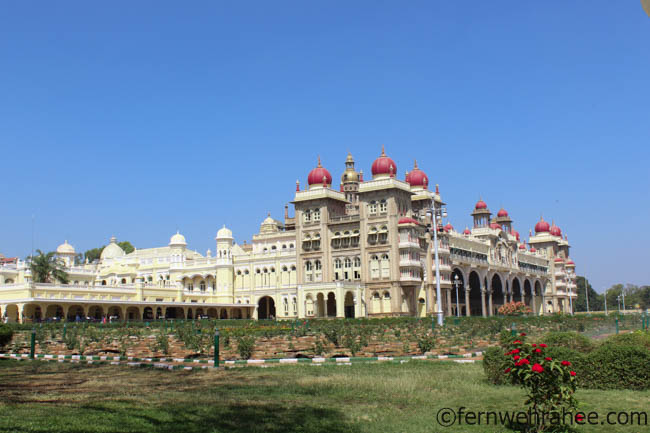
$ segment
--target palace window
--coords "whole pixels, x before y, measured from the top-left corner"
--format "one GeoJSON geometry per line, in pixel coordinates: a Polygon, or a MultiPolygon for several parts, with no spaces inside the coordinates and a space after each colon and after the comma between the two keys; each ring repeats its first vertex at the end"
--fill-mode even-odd
{"type": "Polygon", "coordinates": [[[313,216],[313,221],[320,221],[321,217],[321,213],[320,209],[316,209],[313,211],[312,218],[313,216]]]}
{"type": "Polygon", "coordinates": [[[387,242],[388,236],[388,230],[387,226],[382,226],[380,230],[379,229],[378,242],[383,244],[387,242]]]}
{"type": "Polygon", "coordinates": [[[200,284],[200,290],[203,294],[204,293],[206,289],[206,285],[204,281],[203,280],[200,284]]]}
{"type": "Polygon", "coordinates": [[[311,222],[311,210],[308,209],[303,212],[303,216],[304,222],[311,222]]]}
{"type": "Polygon", "coordinates": [[[368,210],[369,208],[369,214],[373,215],[377,213],[377,202],[373,200],[369,204],[368,210]]]}
{"type": "Polygon", "coordinates": [[[379,203],[379,212],[382,213],[386,213],[387,211],[387,203],[385,199],[382,199],[379,203]]]}

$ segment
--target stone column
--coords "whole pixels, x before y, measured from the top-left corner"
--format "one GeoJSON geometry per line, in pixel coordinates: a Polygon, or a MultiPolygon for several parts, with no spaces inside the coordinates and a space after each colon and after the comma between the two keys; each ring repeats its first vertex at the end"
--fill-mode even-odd
{"type": "Polygon", "coordinates": [[[537,310],[536,303],[536,297],[534,291],[532,293],[532,306],[534,316],[539,314],[537,310]]]}
{"type": "Polygon", "coordinates": [[[489,316],[493,316],[493,303],[492,290],[491,287],[488,291],[488,299],[489,309],[488,314],[489,316]]]}
{"type": "Polygon", "coordinates": [[[481,299],[482,315],[483,317],[487,317],[486,304],[486,291],[485,287],[481,287],[480,289],[481,295],[481,299]]]}
{"type": "Polygon", "coordinates": [[[467,317],[471,316],[470,307],[470,288],[468,287],[464,287],[465,297],[465,301],[466,315],[467,317]]]}

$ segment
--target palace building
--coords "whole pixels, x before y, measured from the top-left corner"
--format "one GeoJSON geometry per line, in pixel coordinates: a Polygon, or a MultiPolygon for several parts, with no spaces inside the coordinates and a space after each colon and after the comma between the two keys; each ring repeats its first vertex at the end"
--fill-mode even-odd
{"type": "Polygon", "coordinates": [[[33,282],[29,264],[21,260],[0,262],[0,315],[13,322],[57,318],[110,318],[122,320],[150,320],[160,318],[224,318],[287,319],[321,317],[425,316],[436,313],[436,237],[443,314],[493,316],[504,303],[521,300],[537,314],[571,311],[572,302],[576,297],[575,264],[569,257],[569,243],[559,227],[540,218],[526,243],[520,238],[507,211],[501,208],[494,217],[484,200],[477,201],[471,213],[473,225],[459,232],[449,223],[443,224],[444,206],[438,185],[431,191],[427,174],[415,164],[402,181],[397,176],[397,164],[383,151],[371,166],[372,179],[364,180],[363,172],[356,169],[353,157],[348,154],[338,189],[333,188],[333,175],[320,163],[307,175],[307,188],[301,189],[298,181],[293,201],[294,216],[290,217],[287,204],[282,221],[267,217],[250,243],[235,243],[232,232],[225,226],[216,232],[214,253],[209,250],[203,255],[188,248],[184,236],[176,232],[165,246],[141,249],[126,254],[113,236],[95,263],[76,263],[76,249],[66,241],[55,250],[69,274],[69,284],[33,282]]]}

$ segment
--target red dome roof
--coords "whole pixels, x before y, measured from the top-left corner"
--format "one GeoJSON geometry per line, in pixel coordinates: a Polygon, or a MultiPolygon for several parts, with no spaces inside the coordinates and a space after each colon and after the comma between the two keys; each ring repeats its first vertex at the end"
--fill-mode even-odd
{"type": "Polygon", "coordinates": [[[515,236],[516,240],[518,241],[520,240],[520,236],[518,232],[516,230],[512,229],[510,233],[514,236],[515,236]]]}
{"type": "Polygon", "coordinates": [[[311,187],[311,185],[331,185],[332,181],[332,177],[329,171],[321,166],[320,157],[318,159],[318,163],[317,167],[310,171],[308,178],[308,183],[311,187]]]}
{"type": "Polygon", "coordinates": [[[533,247],[530,248],[532,249],[528,250],[533,253],[537,252],[535,251],[537,250],[533,247]]]}
{"type": "Polygon", "coordinates": [[[519,249],[522,250],[526,250],[526,246],[525,243],[523,243],[519,245],[519,249]]]}
{"type": "Polygon", "coordinates": [[[498,211],[497,216],[500,217],[508,217],[508,212],[504,209],[502,208],[498,211]]]}
{"type": "Polygon", "coordinates": [[[550,234],[556,236],[562,237],[562,232],[560,228],[554,224],[553,223],[550,229],[550,234]]]}
{"type": "Polygon", "coordinates": [[[374,161],[371,167],[371,171],[373,176],[386,174],[394,177],[397,171],[397,167],[394,161],[390,158],[385,155],[384,148],[382,144],[382,152],[379,158],[374,161]]]}
{"type": "Polygon", "coordinates": [[[475,210],[483,209],[487,209],[487,204],[481,199],[476,203],[475,208],[475,210]]]}
{"type": "Polygon", "coordinates": [[[565,261],[561,258],[556,258],[555,261],[557,263],[565,261]]]}
{"type": "Polygon", "coordinates": [[[497,223],[491,223],[490,226],[490,228],[495,229],[497,229],[501,230],[503,228],[497,223]]]}
{"type": "Polygon", "coordinates": [[[408,217],[403,217],[399,219],[398,224],[419,224],[418,221],[412,218],[408,217]]]}
{"type": "Polygon", "coordinates": [[[425,172],[419,169],[415,160],[413,170],[406,175],[406,181],[412,186],[419,186],[427,188],[428,184],[428,178],[425,172]]]}
{"type": "Polygon", "coordinates": [[[571,260],[569,259],[566,263],[566,265],[571,266],[575,266],[575,263],[571,260]]]}
{"type": "Polygon", "coordinates": [[[544,222],[543,217],[542,217],[539,222],[535,225],[535,231],[536,233],[549,232],[550,228],[549,224],[545,221],[544,222]]]}
{"type": "Polygon", "coordinates": [[[448,224],[444,226],[444,230],[447,232],[449,232],[453,230],[453,225],[452,227],[451,223],[446,223],[448,224]]]}
{"type": "Polygon", "coordinates": [[[463,232],[464,235],[469,235],[471,234],[471,230],[470,232],[469,228],[466,227],[463,232]]]}

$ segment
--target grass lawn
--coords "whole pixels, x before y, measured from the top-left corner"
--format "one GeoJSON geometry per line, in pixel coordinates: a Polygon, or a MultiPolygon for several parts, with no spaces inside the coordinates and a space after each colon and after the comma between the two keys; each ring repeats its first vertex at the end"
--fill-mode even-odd
{"type": "MultiPolygon", "coordinates": [[[[486,383],[481,363],[462,365],[450,362],[412,362],[405,364],[375,364],[344,366],[318,366],[304,365],[194,372],[149,370],[116,366],[61,364],[52,362],[21,362],[0,360],[0,432],[263,432],[490,432],[513,431],[499,426],[457,426],[443,428],[436,421],[436,412],[443,407],[457,408],[462,405],[474,411],[523,409],[524,393],[516,387],[496,387],[486,383]]],[[[647,411],[650,407],[650,392],[580,390],[577,395],[581,410],[598,412],[603,416],[608,411],[647,411]]],[[[647,426],[598,426],[576,427],[578,432],[641,432],[650,430],[647,426]]]]}

